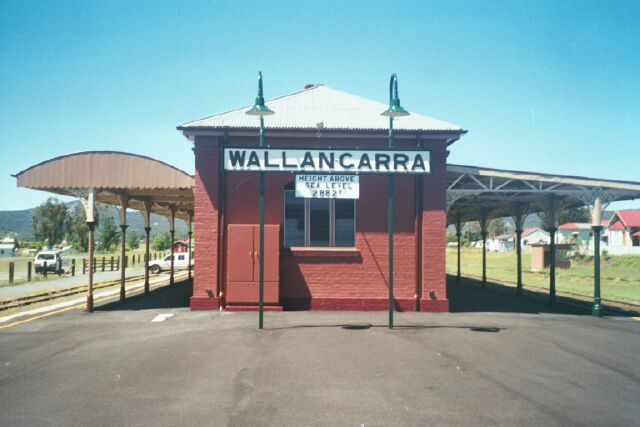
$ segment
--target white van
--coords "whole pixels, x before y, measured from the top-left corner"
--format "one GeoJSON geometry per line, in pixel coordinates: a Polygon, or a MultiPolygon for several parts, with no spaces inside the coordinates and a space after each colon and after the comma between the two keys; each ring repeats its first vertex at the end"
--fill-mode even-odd
{"type": "Polygon", "coordinates": [[[66,273],[69,269],[69,259],[63,259],[62,255],[60,251],[40,251],[36,256],[34,260],[34,269],[36,273],[44,272],[45,266],[45,262],[47,272],[54,272],[66,273]]]}

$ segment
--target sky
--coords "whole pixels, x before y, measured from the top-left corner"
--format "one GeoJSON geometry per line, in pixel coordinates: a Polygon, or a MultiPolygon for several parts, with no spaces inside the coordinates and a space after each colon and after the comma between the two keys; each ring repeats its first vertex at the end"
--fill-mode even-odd
{"type": "MultiPolygon", "coordinates": [[[[175,129],[180,123],[251,104],[256,96],[256,71],[263,71],[266,99],[302,90],[306,83],[320,83],[383,103],[387,100],[389,74],[398,73],[401,102],[406,109],[457,124],[470,131],[451,147],[449,163],[636,181],[640,179],[640,2],[618,1],[322,1],[206,1],[0,1],[0,157],[3,171],[0,175],[0,210],[31,209],[49,197],[48,193],[18,188],[12,175],[32,165],[55,156],[87,150],[116,150],[148,155],[194,173],[194,159],[190,143],[175,129]]],[[[640,200],[611,205],[617,208],[640,207],[640,200]]]]}

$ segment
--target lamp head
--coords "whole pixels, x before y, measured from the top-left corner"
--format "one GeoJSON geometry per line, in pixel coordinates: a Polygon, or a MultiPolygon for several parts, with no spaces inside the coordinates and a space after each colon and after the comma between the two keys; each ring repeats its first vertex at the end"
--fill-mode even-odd
{"type": "Polygon", "coordinates": [[[389,117],[396,117],[407,116],[411,114],[400,105],[400,100],[398,94],[397,77],[395,73],[391,77],[390,81],[389,96],[389,108],[384,111],[381,115],[389,117]]]}
{"type": "Polygon", "coordinates": [[[411,114],[403,108],[400,104],[399,98],[394,98],[390,104],[389,108],[380,114],[389,117],[396,117],[407,116],[411,114]]]}
{"type": "Polygon", "coordinates": [[[254,105],[250,109],[245,112],[245,114],[250,115],[259,116],[272,115],[275,113],[267,107],[264,102],[262,79],[262,75],[259,71],[258,78],[258,96],[256,97],[254,105]]]}

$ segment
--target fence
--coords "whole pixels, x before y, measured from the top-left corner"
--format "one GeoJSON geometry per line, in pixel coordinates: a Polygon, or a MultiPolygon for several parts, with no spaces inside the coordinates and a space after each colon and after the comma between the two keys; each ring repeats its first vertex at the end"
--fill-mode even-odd
{"type": "MultiPolygon", "coordinates": [[[[8,262],[7,276],[8,284],[13,284],[19,282],[31,282],[34,278],[34,273],[40,274],[43,279],[46,279],[50,276],[58,276],[67,275],[72,276],[88,274],[89,262],[88,258],[73,258],[69,261],[63,262],[62,266],[54,266],[45,262],[38,272],[35,271],[35,266],[33,261],[29,261],[25,264],[20,262],[12,261],[8,262]]],[[[122,264],[120,256],[96,256],[94,260],[93,268],[95,273],[100,272],[108,272],[119,271],[122,264]]],[[[134,267],[137,265],[144,266],[144,254],[133,254],[124,258],[124,268],[134,267]]],[[[152,252],[150,255],[150,261],[161,259],[169,253],[167,252],[152,252]]]]}

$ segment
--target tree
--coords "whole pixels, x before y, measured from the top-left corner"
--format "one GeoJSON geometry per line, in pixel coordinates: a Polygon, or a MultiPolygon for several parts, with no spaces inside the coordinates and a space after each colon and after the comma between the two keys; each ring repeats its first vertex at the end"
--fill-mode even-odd
{"type": "Polygon", "coordinates": [[[471,242],[481,240],[481,234],[479,222],[475,221],[473,222],[468,222],[463,225],[462,235],[462,239],[468,246],[471,242]]]}
{"type": "Polygon", "coordinates": [[[98,241],[99,245],[102,250],[109,250],[112,246],[120,242],[120,237],[118,229],[113,218],[111,217],[107,217],[102,221],[102,225],[100,226],[99,233],[98,241]]]}
{"type": "MultiPolygon", "coordinates": [[[[557,225],[560,225],[571,222],[582,223],[589,223],[591,220],[591,214],[589,208],[584,206],[575,206],[577,207],[566,208],[556,212],[557,225]]],[[[549,221],[548,212],[541,212],[539,215],[541,222],[545,228],[546,227],[550,226],[549,221]]]]}
{"type": "Polygon", "coordinates": [[[67,214],[67,209],[66,205],[55,198],[49,198],[35,209],[32,216],[31,221],[36,239],[42,241],[46,241],[50,247],[61,242],[63,238],[65,221],[67,214]]]}
{"type": "Polygon", "coordinates": [[[507,226],[505,220],[502,218],[495,218],[490,221],[489,226],[489,235],[492,236],[504,235],[507,231],[507,226]]]}
{"type": "Polygon", "coordinates": [[[166,250],[170,248],[171,246],[171,241],[170,236],[168,232],[166,232],[155,236],[152,245],[153,250],[160,251],[166,250]]]}
{"type": "Polygon", "coordinates": [[[130,250],[138,249],[139,247],[139,243],[141,236],[135,231],[131,231],[127,236],[127,246],[128,246],[130,250]]]}
{"type": "MultiPolygon", "coordinates": [[[[77,204],[70,210],[65,223],[65,239],[72,244],[75,249],[85,252],[88,250],[88,227],[86,223],[86,214],[84,208],[81,204],[77,204]]],[[[99,215],[97,209],[94,214],[95,216],[95,223],[98,224],[99,220],[99,215]]]]}

